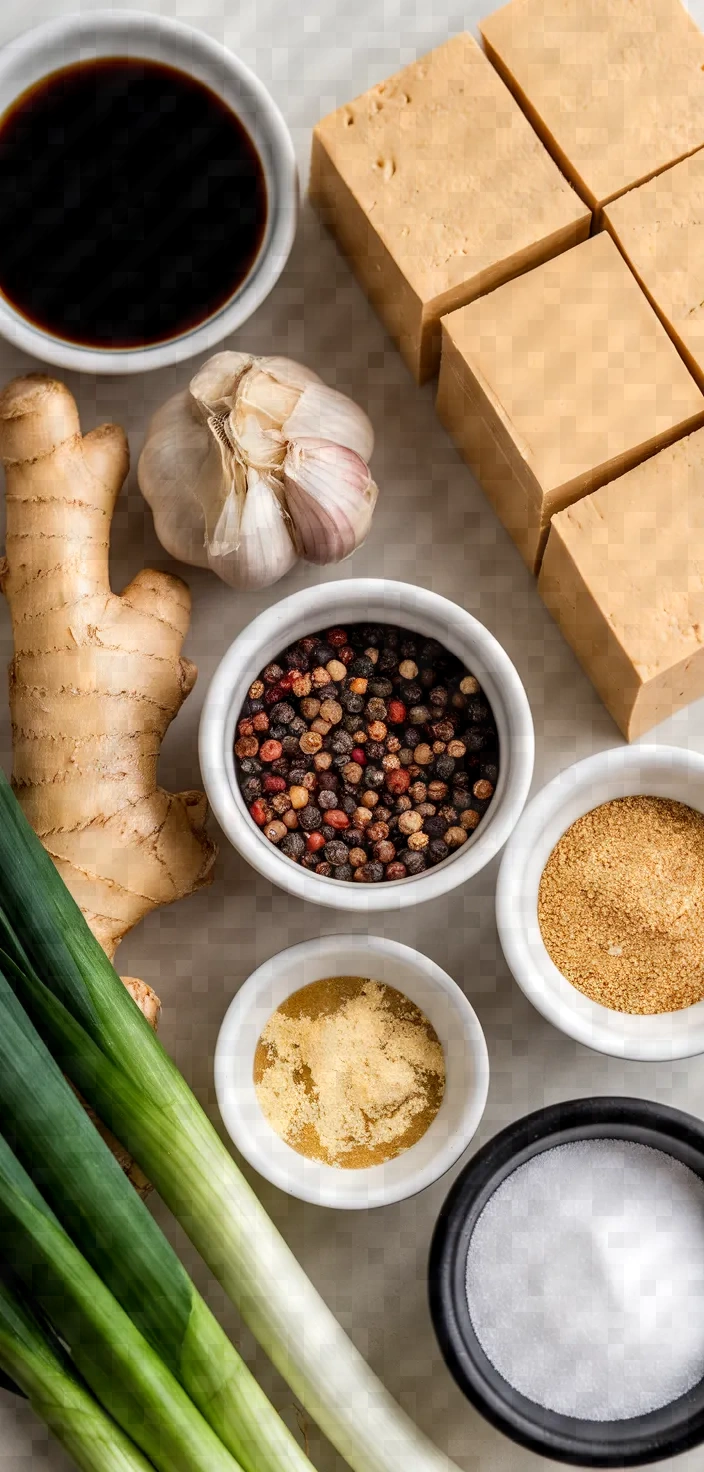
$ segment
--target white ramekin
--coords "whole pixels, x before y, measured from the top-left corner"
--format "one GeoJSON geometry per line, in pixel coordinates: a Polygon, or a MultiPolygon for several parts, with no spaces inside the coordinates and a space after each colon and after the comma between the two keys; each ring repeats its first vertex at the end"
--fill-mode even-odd
{"type": "Polygon", "coordinates": [[[230,646],[215,673],[206,696],[200,727],[200,761],[204,785],[215,816],[232,844],[253,867],[277,885],[300,898],[329,907],[368,913],[405,908],[444,894],[479,872],[502,847],[522,811],[531,781],[534,752],[533,726],[527,697],[514,666],[495,638],[473,617],[457,605],[428,590],[393,581],[362,579],[325,583],[289,596],[258,616],[230,646]],[[464,661],[483,687],[495,716],[500,746],[500,773],[495,795],[478,829],[459,850],[437,867],[404,880],[368,885],[320,877],[291,862],[264,837],[249,815],[236,778],[233,747],[236,723],[249,686],[264,666],[297,639],[325,628],[355,622],[389,622],[436,639],[464,661]]]}
{"type": "Polygon", "coordinates": [[[33,324],[0,295],[0,333],[17,346],[43,361],[65,368],[99,374],[128,374],[164,367],[213,348],[250,317],[268,295],[286,264],[295,236],[298,205],[298,184],[293,144],[282,115],[263,84],[233,53],[199,30],[160,15],[127,10],[86,11],[52,20],[20,35],[0,50],[0,116],[21,94],[47,74],[76,62],[102,57],[127,56],[161,62],[175,67],[202,81],[237,113],[257,147],[264,168],[269,204],[267,229],[260,253],[247,278],[219,312],[191,330],[155,346],[120,350],[85,347],[67,342],[33,324]]]}
{"type": "Polygon", "coordinates": [[[281,952],[256,970],[242,985],[223,1019],[215,1054],[215,1087],[223,1121],[237,1149],[260,1174],[291,1196],[332,1208],[365,1209],[395,1202],[418,1193],[450,1169],[471,1142],[485,1110],[489,1079],[489,1060],[483,1031],[473,1008],[454,980],[431,960],[408,946],[374,936],[338,935],[308,941],[281,952]],[[439,1112],[423,1137],[410,1149],[386,1164],[359,1170],[337,1169],[299,1155],[277,1135],[259,1107],[253,1080],[254,1051],[264,1026],[277,1007],[303,985],[335,975],[363,975],[397,988],[419,1006],[434,1027],[444,1049],[446,1076],[445,1093],[439,1112]]]}
{"type": "Polygon", "coordinates": [[[654,745],[620,747],[602,752],[567,768],[530,801],[509,842],[501,862],[496,895],[497,924],[504,955],[516,981],[537,1010],[562,1032],[595,1050],[622,1058],[647,1061],[676,1059],[704,1052],[704,1001],[677,1012],[647,1016],[615,1012],[591,1000],[571,985],[552,962],[543,943],[538,923],[537,904],[540,879],[549,855],[567,828],[577,819],[600,804],[617,798],[641,794],[672,799],[704,812],[704,756],[683,749],[654,745]]]}

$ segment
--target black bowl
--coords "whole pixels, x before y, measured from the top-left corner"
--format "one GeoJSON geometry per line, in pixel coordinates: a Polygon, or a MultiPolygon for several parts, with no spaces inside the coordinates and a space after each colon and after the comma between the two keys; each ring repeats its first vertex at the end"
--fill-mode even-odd
{"type": "Polygon", "coordinates": [[[474,1332],[467,1303],[465,1283],[467,1255],[471,1234],[482,1209],[504,1179],[527,1160],[546,1149],[578,1140],[606,1138],[637,1142],[670,1154],[704,1180],[704,1125],[691,1115],[648,1101],[628,1098],[598,1097],[564,1102],[527,1115],[498,1134],[474,1156],[453,1185],[440,1214],[432,1241],[429,1269],[430,1306],[435,1329],[446,1362],[461,1390],[485,1417],[513,1440],[546,1457],[585,1467],[623,1467],[654,1462],[683,1452],[704,1441],[704,1379],[680,1398],[655,1411],[633,1418],[604,1422],[584,1420],[546,1410],[516,1391],[489,1362],[474,1332]]]}

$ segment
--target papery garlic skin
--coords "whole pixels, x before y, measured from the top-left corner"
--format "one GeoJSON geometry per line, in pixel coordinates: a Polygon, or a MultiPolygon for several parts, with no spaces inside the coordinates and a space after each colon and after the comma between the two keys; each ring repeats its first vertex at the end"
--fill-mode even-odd
{"type": "Polygon", "coordinates": [[[377,494],[367,463],[373,449],[373,429],[365,413],[344,395],[322,383],[311,369],[283,357],[256,358],[244,353],[216,353],[194,376],[187,392],[174,395],[152,419],[138,466],[139,484],[153,511],[157,535],[168,551],[181,560],[210,568],[231,586],[243,589],[266,587],[285,575],[300,556],[319,565],[347,557],[363,542],[369,530],[377,494]]]}

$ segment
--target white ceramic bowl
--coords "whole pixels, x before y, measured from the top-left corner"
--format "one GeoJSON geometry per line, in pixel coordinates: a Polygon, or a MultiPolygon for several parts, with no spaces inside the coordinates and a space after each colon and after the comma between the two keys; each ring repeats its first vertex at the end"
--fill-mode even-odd
{"type": "Polygon", "coordinates": [[[264,169],[269,203],[267,228],[261,250],[246,280],[214,317],[184,333],[156,346],[118,350],[79,346],[63,340],[33,324],[0,295],[0,333],[17,346],[50,364],[97,374],[126,374],[164,367],[213,348],[250,317],[272,289],[289,256],[295,234],[298,204],[298,183],[293,144],[282,115],[261,81],[231,52],[199,30],[159,15],[127,10],[89,11],[63,16],[25,32],[0,50],[0,116],[27,89],[51,72],[81,60],[119,56],[158,61],[185,71],[208,86],[237,113],[257,147],[264,169]]]}
{"type": "Polygon", "coordinates": [[[489,1060],[483,1032],[472,1006],[452,978],[427,957],[409,947],[376,936],[340,935],[305,942],[275,955],[244,982],[225,1015],[215,1051],[215,1085],[222,1118],[237,1149],[258,1172],[282,1190],[305,1201],[336,1208],[364,1209],[402,1200],[422,1190],[449,1170],[472,1140],[485,1110],[489,1078],[489,1060]],[[301,1156],[276,1134],[259,1106],[253,1081],[254,1052],[264,1026],[277,1007],[302,986],[335,975],[363,975],[398,988],[424,1012],[438,1034],[445,1055],[446,1083],[441,1108],[426,1133],[415,1145],[387,1164],[359,1170],[337,1169],[301,1156]]]}
{"type": "Polygon", "coordinates": [[[639,1016],[613,1011],[584,996],[565,979],[547,953],[539,929],[537,906],[540,879],[549,855],[567,828],[577,819],[600,804],[617,798],[641,794],[672,799],[704,812],[704,755],[656,744],[610,749],[569,767],[546,786],[527,807],[508,844],[500,868],[496,898],[497,925],[504,954],[515,979],[530,1001],[551,1023],[572,1038],[602,1053],[635,1060],[670,1060],[704,1052],[704,1001],[678,1012],[649,1016],[639,1016]]]}
{"type": "Polygon", "coordinates": [[[286,598],[256,618],[231,645],[216,671],[206,696],[200,728],[200,761],[204,785],[216,818],[232,844],[255,869],[288,892],[324,906],[367,913],[404,908],[446,893],[481,870],[504,844],[523,808],[531,780],[534,751],[533,725],[527,698],[515,668],[497,641],[476,619],[455,604],[428,590],[393,581],[365,579],[325,583],[286,598]],[[495,795],[477,831],[453,855],[432,870],[399,881],[365,885],[316,876],[285,857],[266,839],[248,814],[236,777],[233,751],[236,723],[249,686],[261,670],[290,643],[310,633],[347,622],[387,622],[436,639],[463,660],[480,681],[493,710],[500,741],[500,773],[495,795]]]}

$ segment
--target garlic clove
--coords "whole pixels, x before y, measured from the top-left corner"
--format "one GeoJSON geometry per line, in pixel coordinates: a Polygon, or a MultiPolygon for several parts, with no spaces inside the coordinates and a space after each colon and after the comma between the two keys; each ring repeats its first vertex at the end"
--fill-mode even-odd
{"type": "Polygon", "coordinates": [[[223,580],[236,589],[249,590],[269,586],[285,575],[295,563],[298,555],[289,530],[287,514],[276,492],[273,481],[251,468],[247,475],[246,494],[239,496],[233,491],[224,504],[221,515],[208,542],[208,564],[223,580]]]}
{"type": "Polygon", "coordinates": [[[286,443],[282,434],[274,430],[264,429],[256,416],[249,414],[241,424],[236,436],[236,446],[246,463],[261,472],[280,471],[285,455],[286,443]]]}
{"type": "Polygon", "coordinates": [[[316,564],[339,561],[348,556],[363,542],[368,533],[378,492],[365,461],[355,451],[320,438],[307,437],[289,443],[283,470],[287,504],[295,529],[302,557],[316,564]]]}
{"type": "Polygon", "coordinates": [[[331,441],[354,451],[366,462],[370,460],[374,444],[374,431],[368,416],[349,397],[321,383],[307,385],[281,429],[285,439],[295,440],[307,437],[315,437],[331,441]]]}
{"type": "Polygon", "coordinates": [[[137,475],[140,489],[152,511],[156,534],[161,545],[174,557],[195,566],[207,567],[208,561],[205,545],[205,518],[201,502],[193,489],[198,483],[208,458],[210,437],[206,425],[193,414],[190,395],[187,389],[174,395],[159,409],[150,422],[138,464],[137,475]]]}

